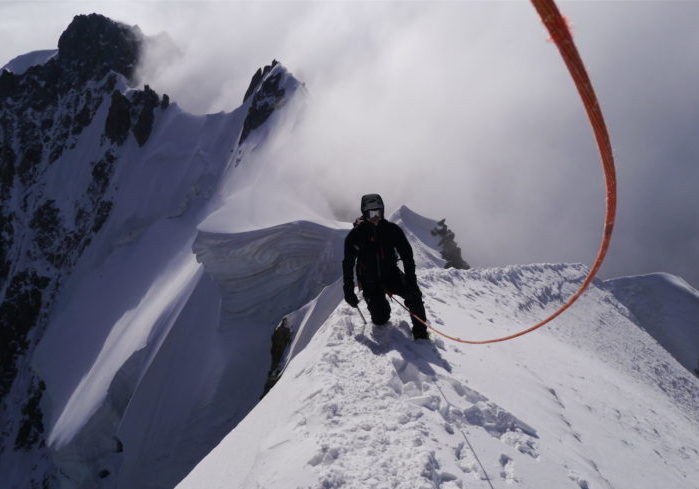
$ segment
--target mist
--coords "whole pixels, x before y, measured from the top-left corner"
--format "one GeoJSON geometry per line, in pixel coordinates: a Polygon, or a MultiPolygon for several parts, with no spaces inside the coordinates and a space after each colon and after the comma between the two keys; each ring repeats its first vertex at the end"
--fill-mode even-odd
{"type": "MultiPolygon", "coordinates": [[[[23,52],[54,47],[73,15],[95,11],[131,25],[138,24],[147,36],[166,31],[180,51],[175,62],[159,49],[148,52],[140,72],[140,80],[195,114],[228,111],[239,106],[254,70],[277,59],[306,86],[307,97],[292,130],[279,134],[264,157],[280,160],[282,172],[273,179],[293,186],[309,205],[330,210],[337,219],[350,220],[359,214],[359,199],[364,193],[381,193],[389,213],[404,204],[429,217],[448,220],[467,261],[476,267],[539,262],[592,262],[601,238],[604,204],[603,178],[595,143],[577,92],[553,43],[529,2],[356,2],[273,2],[49,3],[0,5],[2,63],[23,52]]],[[[619,204],[616,229],[601,277],[667,271],[699,285],[699,270],[695,265],[699,244],[698,139],[693,135],[699,126],[699,66],[693,62],[699,49],[699,35],[693,22],[699,15],[699,4],[682,2],[578,2],[560,4],[572,23],[574,37],[593,81],[610,130],[619,179],[619,204]]]]}

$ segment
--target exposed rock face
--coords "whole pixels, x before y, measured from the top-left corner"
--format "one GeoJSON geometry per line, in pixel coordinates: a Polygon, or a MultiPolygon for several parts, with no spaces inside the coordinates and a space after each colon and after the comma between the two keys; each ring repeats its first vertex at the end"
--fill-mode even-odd
{"type": "MultiPolygon", "coordinates": [[[[143,35],[137,27],[130,27],[97,14],[76,16],[58,41],[58,54],[43,64],[30,67],[20,75],[3,70],[0,74],[0,429],[0,453],[6,450],[44,450],[43,423],[40,405],[45,385],[30,369],[29,358],[46,324],[55,294],[97,232],[108,219],[113,205],[110,199],[112,178],[121,147],[132,133],[140,147],[147,142],[156,119],[156,109],[163,103],[151,88],[123,93],[132,79],[142,51],[143,35]],[[48,193],[52,165],[87,167],[89,177],[68,203],[60,204],[48,193]],[[94,127],[101,154],[95,161],[80,161],[82,153],[72,153],[88,127],[94,127]]],[[[39,484],[42,475],[33,481],[39,484]]]]}
{"type": "Polygon", "coordinates": [[[105,125],[105,135],[111,142],[121,145],[127,140],[130,129],[139,145],[143,146],[150,136],[155,118],[155,109],[160,106],[162,111],[169,105],[169,98],[165,94],[162,103],[158,95],[146,84],[144,90],[135,92],[130,100],[118,90],[113,91],[110,106],[105,125]]]}
{"type": "Polygon", "coordinates": [[[72,90],[80,90],[86,82],[100,80],[111,71],[122,75],[128,80],[132,79],[142,51],[143,36],[137,27],[130,27],[97,14],[77,15],[60,38],[58,54],[43,64],[31,67],[25,73],[18,75],[5,71],[0,75],[0,102],[4,104],[11,98],[25,98],[28,93],[32,93],[32,100],[23,102],[34,110],[42,110],[56,104],[59,98],[72,90]]]}
{"type": "MultiPolygon", "coordinates": [[[[43,258],[54,268],[49,275],[67,271],[89,241],[88,234],[103,222],[108,204],[98,199],[87,199],[94,205],[79,209],[79,223],[66,224],[53,200],[43,198],[41,175],[68,150],[75,147],[83,130],[91,124],[99,109],[110,95],[116,108],[107,119],[106,132],[111,141],[121,144],[127,139],[122,126],[130,121],[132,111],[140,123],[137,138],[139,144],[145,144],[153,122],[153,107],[160,103],[153,90],[136,91],[133,104],[115,88],[118,74],[130,79],[138,62],[143,35],[137,30],[96,14],[77,16],[60,38],[58,55],[41,65],[31,67],[23,74],[17,75],[4,71],[0,77],[0,180],[2,190],[0,218],[0,307],[14,311],[23,318],[18,322],[15,314],[3,315],[1,328],[5,337],[0,352],[3,376],[0,382],[0,400],[8,393],[14,375],[16,359],[29,347],[26,335],[39,317],[39,311],[47,302],[38,298],[50,284],[27,278],[40,276],[35,270],[43,258]],[[33,242],[34,248],[21,247],[22,242],[33,242]]],[[[113,150],[105,146],[105,161],[114,160],[113,150]]],[[[104,170],[94,173],[104,180],[104,170]]],[[[94,184],[104,192],[105,183],[94,184]]],[[[87,188],[86,194],[95,194],[87,188]]]]}
{"type": "Polygon", "coordinates": [[[15,439],[15,450],[29,449],[41,442],[44,433],[43,416],[39,404],[46,387],[43,381],[38,381],[34,380],[28,392],[27,399],[22,408],[23,418],[15,439]]]}
{"type": "Polygon", "coordinates": [[[137,26],[130,27],[98,14],[93,13],[88,15],[77,15],[58,40],[58,62],[65,68],[77,75],[77,82],[84,82],[88,80],[101,78],[110,70],[121,74],[131,80],[140,56],[144,37],[137,26]]]}
{"type": "Polygon", "coordinates": [[[455,241],[455,235],[448,227],[445,223],[445,219],[441,219],[437,224],[437,226],[431,231],[431,235],[439,237],[439,243],[442,258],[446,261],[445,268],[453,268],[467,270],[471,268],[469,264],[462,258],[461,249],[455,241]]]}
{"type": "Polygon", "coordinates": [[[273,60],[272,65],[268,65],[263,68],[259,68],[254,74],[243,98],[243,102],[246,102],[248,98],[252,95],[259,86],[262,80],[263,76],[267,74],[275,64],[277,60],[273,60]]]}
{"type": "Polygon", "coordinates": [[[111,103],[105,125],[105,134],[108,139],[114,143],[119,144],[123,144],[127,139],[131,126],[130,113],[130,102],[120,91],[114,90],[111,97],[111,103]]]}
{"type": "Polygon", "coordinates": [[[134,94],[133,100],[134,114],[135,123],[133,127],[133,133],[139,145],[142,146],[146,143],[151,133],[154,121],[154,109],[162,104],[157,94],[146,84],[144,90],[134,94]]]}
{"type": "Polygon", "coordinates": [[[242,144],[253,130],[259,127],[267,120],[277,107],[280,102],[284,99],[285,91],[281,86],[282,76],[282,72],[273,72],[278,63],[275,59],[272,64],[258,70],[254,75],[244,97],[245,102],[252,96],[252,101],[243,128],[240,138],[239,144],[242,144]]]}
{"type": "Polygon", "coordinates": [[[8,393],[17,373],[17,359],[29,346],[27,335],[36,324],[40,317],[45,294],[51,278],[39,274],[34,270],[28,269],[14,274],[4,292],[3,301],[0,305],[0,347],[2,351],[0,355],[0,393],[3,397],[8,393]]]}
{"type": "Polygon", "coordinates": [[[291,342],[291,330],[287,324],[288,320],[285,316],[281,322],[274,330],[271,341],[271,356],[272,360],[266,383],[264,389],[263,398],[280,378],[283,368],[282,359],[291,342]]]}

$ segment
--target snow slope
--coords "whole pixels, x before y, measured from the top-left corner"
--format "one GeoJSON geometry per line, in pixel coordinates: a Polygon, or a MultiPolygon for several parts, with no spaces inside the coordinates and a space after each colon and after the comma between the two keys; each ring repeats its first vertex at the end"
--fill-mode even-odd
{"type": "Polygon", "coordinates": [[[58,49],[52,49],[48,50],[40,50],[34,51],[15,57],[0,69],[0,72],[6,70],[15,74],[18,75],[24,74],[30,67],[43,64],[58,53],[58,49]]]}
{"type": "MultiPolygon", "coordinates": [[[[365,326],[357,313],[341,301],[341,287],[338,281],[290,318],[297,340],[307,326],[314,334],[306,334],[301,347],[291,345],[290,360],[279,382],[242,422],[176,487],[180,489],[219,488],[464,488],[469,487],[584,488],[694,488],[699,475],[699,382],[635,322],[636,318],[598,280],[576,305],[549,327],[516,340],[487,346],[465,346],[435,338],[433,343],[411,341],[408,315],[394,304],[391,324],[385,327],[365,326]]],[[[418,276],[430,321],[448,333],[478,340],[518,330],[553,310],[575,290],[587,271],[584,266],[546,264],[463,271],[428,266],[424,258],[418,276]]],[[[426,256],[430,249],[425,226],[405,207],[394,219],[403,223],[414,247],[426,256]]],[[[670,309],[677,296],[667,296],[666,304],[670,309]]]]}
{"type": "Polygon", "coordinates": [[[692,372],[699,368],[699,292],[679,277],[664,273],[620,278],[606,281],[605,284],[614,295],[630,309],[639,325],[649,333],[683,365],[692,372]]]}
{"type": "MultiPolygon", "coordinates": [[[[173,104],[156,120],[149,142],[143,148],[131,137],[122,148],[112,187],[114,207],[102,230],[95,237],[57,297],[52,317],[31,361],[33,368],[45,382],[44,411],[51,457],[59,469],[59,487],[171,487],[253,407],[262,393],[270,360],[268,348],[275,321],[246,316],[231,324],[226,306],[231,302],[220,275],[205,272],[216,245],[211,233],[198,239],[198,224],[224,206],[228,189],[223,185],[254,162],[252,155],[282,121],[281,109],[256,130],[250,132],[243,148],[238,142],[252,105],[259,102],[254,94],[234,112],[195,117],[173,104]],[[192,252],[195,241],[202,256],[192,252]]],[[[73,212],[73,189],[91,170],[74,165],[53,165],[46,192],[66,214],[73,212]]],[[[106,116],[104,106],[77,145],[65,154],[66,161],[89,158],[101,146],[99,131],[106,116]]],[[[286,103],[293,98],[299,83],[278,63],[260,81],[261,90],[268,79],[277,76],[286,103]]],[[[300,226],[296,245],[302,250],[312,250],[307,241],[322,242],[324,229],[300,226]]],[[[309,274],[308,288],[300,298],[287,298],[292,310],[300,307],[320,290],[309,274]]],[[[268,245],[281,238],[284,248],[295,240],[277,230],[261,240],[268,245]]],[[[250,250],[260,232],[232,241],[243,250],[250,250]]],[[[20,482],[22,470],[3,467],[3,473],[17,472],[20,482]]],[[[304,279],[305,260],[295,273],[304,279]]],[[[266,272],[279,274],[276,265],[266,272]]],[[[327,275],[327,266],[319,273],[327,275]]]]}

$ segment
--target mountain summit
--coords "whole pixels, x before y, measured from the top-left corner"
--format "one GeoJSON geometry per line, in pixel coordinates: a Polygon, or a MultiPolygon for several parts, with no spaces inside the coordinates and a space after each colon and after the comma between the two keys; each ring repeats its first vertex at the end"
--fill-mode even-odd
{"type": "Polygon", "coordinates": [[[49,56],[23,56],[32,60],[21,63],[16,59],[7,64],[0,72],[0,101],[31,93],[34,100],[32,106],[38,108],[57,101],[57,99],[72,89],[79,90],[89,80],[100,80],[111,71],[121,75],[131,81],[141,57],[144,37],[137,25],[131,27],[94,13],[89,15],[77,15],[58,40],[58,52],[44,51],[49,56]]]}
{"type": "Polygon", "coordinates": [[[92,14],[75,16],[72,22],[59,38],[57,60],[59,64],[81,75],[79,82],[94,78],[101,78],[110,70],[123,75],[128,79],[132,78],[141,55],[144,37],[140,29],[136,26],[131,27],[98,14],[92,14]]]}

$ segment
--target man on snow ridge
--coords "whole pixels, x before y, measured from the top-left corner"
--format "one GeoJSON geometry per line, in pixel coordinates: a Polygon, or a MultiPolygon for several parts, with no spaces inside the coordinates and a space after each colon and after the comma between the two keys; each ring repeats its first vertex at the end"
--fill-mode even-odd
{"type": "MultiPolygon", "coordinates": [[[[352,307],[358,307],[358,299],[354,291],[354,267],[356,262],[357,279],[374,324],[383,325],[389,320],[391,311],[386,294],[397,295],[405,299],[405,304],[412,313],[424,321],[426,316],[421,292],[417,283],[412,249],[403,231],[398,225],[384,219],[384,204],[379,194],[363,195],[361,202],[362,217],[358,218],[345,240],[343,267],[344,300],[352,307]],[[403,261],[404,273],[397,266],[398,256],[403,261]]],[[[411,315],[413,325],[412,332],[415,339],[428,339],[427,327],[411,315]]]]}

